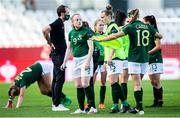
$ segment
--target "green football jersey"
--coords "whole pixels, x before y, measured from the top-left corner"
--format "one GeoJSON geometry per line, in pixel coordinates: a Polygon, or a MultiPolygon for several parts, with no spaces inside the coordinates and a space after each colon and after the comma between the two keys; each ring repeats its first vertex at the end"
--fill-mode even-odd
{"type": "MultiPolygon", "coordinates": [[[[100,51],[100,55],[98,61],[99,63],[103,63],[104,61],[104,47],[103,46],[98,43],[100,42],[94,41],[94,50],[99,50],[100,51]]],[[[93,34],[96,36],[97,36],[101,35],[98,33],[93,34]]]]}
{"type": "MultiPolygon", "coordinates": [[[[163,63],[162,54],[161,55],[161,50],[158,50],[158,51],[152,54],[149,54],[149,64],[154,63],[163,63]]],[[[150,39],[148,50],[150,51],[152,49],[156,46],[155,42],[156,38],[154,37],[151,38],[153,39],[150,39]]]]}
{"type": "Polygon", "coordinates": [[[87,40],[88,40],[93,36],[93,32],[88,28],[82,27],[81,28],[77,30],[74,28],[70,31],[69,36],[70,46],[71,44],[72,49],[72,53],[74,57],[80,57],[84,56],[88,54],[89,47],[88,46],[87,40]]]}
{"type": "Polygon", "coordinates": [[[15,82],[15,86],[20,87],[26,87],[26,88],[28,87],[33,83],[41,79],[42,77],[42,65],[41,67],[40,63],[36,63],[28,67],[24,70],[16,77],[15,82]]]}
{"type": "MultiPolygon", "coordinates": [[[[121,47],[118,49],[116,49],[112,59],[120,59],[124,60],[126,58],[125,55],[124,49],[123,46],[123,40],[120,40],[120,42],[122,46],[123,47],[121,47]]],[[[119,30],[119,28],[115,22],[112,22],[107,26],[106,35],[109,35],[113,33],[117,33],[119,30]]],[[[105,53],[108,53],[106,54],[105,55],[105,59],[108,59],[110,52],[111,49],[107,48],[105,51],[105,53]]]]}
{"type": "Polygon", "coordinates": [[[149,42],[152,37],[155,37],[155,33],[156,33],[155,29],[153,27],[138,20],[137,20],[132,23],[125,26],[122,31],[127,35],[129,36],[130,44],[129,50],[128,59],[129,62],[133,62],[144,63],[149,61],[148,58],[148,48],[149,42]]]}

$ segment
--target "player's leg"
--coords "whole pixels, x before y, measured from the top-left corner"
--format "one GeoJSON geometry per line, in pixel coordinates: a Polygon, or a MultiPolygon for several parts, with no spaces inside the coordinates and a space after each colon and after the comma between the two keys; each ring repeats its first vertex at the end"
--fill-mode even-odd
{"type": "Polygon", "coordinates": [[[112,109],[111,108],[111,113],[117,113],[119,110],[118,106],[119,100],[119,98],[124,106],[129,106],[129,105],[126,100],[124,96],[124,94],[119,83],[119,73],[122,73],[122,64],[120,60],[113,60],[111,65],[108,65],[108,73],[111,86],[112,90],[112,94],[113,102],[114,103],[112,109]]]}
{"type": "Polygon", "coordinates": [[[134,91],[134,95],[136,102],[136,107],[128,112],[132,113],[135,113],[144,114],[142,99],[143,97],[143,92],[141,82],[143,76],[146,72],[147,67],[147,63],[140,63],[132,62],[128,62],[129,75],[130,73],[131,75],[131,77],[133,81],[134,91]]]}
{"type": "MultiPolygon", "coordinates": [[[[46,73],[48,74],[45,74],[41,77],[43,78],[37,81],[39,88],[41,92],[41,94],[46,95],[50,97],[52,97],[52,92],[51,88],[52,84],[52,81],[50,73],[46,73]]],[[[61,99],[60,97],[61,101],[61,105],[62,104],[66,106],[70,105],[72,102],[69,96],[66,96],[62,91],[61,99]]]]}
{"type": "MultiPolygon", "coordinates": [[[[91,77],[81,77],[82,86],[83,86],[85,94],[87,98],[88,102],[88,108],[90,109],[86,109],[88,113],[91,112],[90,113],[94,111],[90,111],[91,109],[91,108],[95,109],[96,107],[95,108],[95,103],[93,97],[93,91],[89,84],[90,78],[91,77]]],[[[95,114],[97,112],[96,110],[95,114]]]]}
{"type": "Polygon", "coordinates": [[[73,67],[72,76],[75,82],[75,86],[77,90],[77,97],[79,108],[72,113],[73,114],[78,114],[85,113],[84,107],[85,97],[84,89],[81,82],[81,66],[82,68],[81,64],[81,60],[78,58],[74,58],[73,61],[73,67]]]}
{"type": "MultiPolygon", "coordinates": [[[[95,98],[94,85],[94,74],[96,71],[98,67],[98,61],[97,63],[94,59],[92,67],[93,69],[93,75],[90,79],[90,86],[92,90],[92,94],[94,103],[95,104],[95,98]]],[[[95,105],[93,106],[95,107],[95,105]]]]}
{"type": "Polygon", "coordinates": [[[41,94],[46,95],[50,97],[52,97],[51,87],[52,85],[51,86],[52,82],[51,77],[50,78],[50,73],[46,74],[44,74],[41,79],[37,81],[39,89],[40,89],[41,94]]]}
{"type": "Polygon", "coordinates": [[[131,77],[133,81],[134,91],[134,95],[136,102],[136,108],[139,110],[143,110],[142,102],[142,98],[143,94],[141,90],[141,78],[140,74],[131,74],[131,77]]]}
{"type": "MultiPolygon", "coordinates": [[[[95,98],[94,85],[94,80],[93,76],[91,77],[89,83],[90,81],[89,86],[91,87],[92,93],[92,98],[94,102],[94,108],[95,106],[95,98]]],[[[88,103],[89,103],[89,102],[88,101],[88,103]]]]}
{"type": "Polygon", "coordinates": [[[96,81],[96,77],[97,79],[98,72],[95,72],[93,76],[93,81],[95,84],[96,81]]]}
{"type": "Polygon", "coordinates": [[[163,90],[162,86],[160,82],[160,74],[164,73],[163,72],[163,64],[161,63],[151,63],[153,64],[149,64],[149,69],[148,71],[150,80],[153,87],[154,103],[149,107],[162,107],[163,101],[163,90]]]}
{"type": "Polygon", "coordinates": [[[99,64],[94,72],[93,77],[93,81],[95,84],[95,82],[97,78],[98,73],[100,69],[100,68],[99,64]]]}
{"type": "Polygon", "coordinates": [[[141,115],[144,114],[143,103],[142,104],[143,92],[141,86],[141,75],[139,74],[131,74],[131,77],[133,81],[134,89],[134,95],[136,102],[136,107],[128,111],[131,113],[136,114],[137,113],[141,115]]]}
{"type": "Polygon", "coordinates": [[[114,75],[109,75],[109,79],[111,86],[111,91],[113,103],[113,105],[111,109],[111,112],[109,113],[115,113],[119,112],[119,106],[118,108],[119,98],[119,93],[118,89],[119,87],[118,80],[117,79],[119,74],[112,74],[114,75]]]}
{"type": "MultiPolygon", "coordinates": [[[[119,75],[119,80],[121,84],[121,87],[125,97],[125,99],[127,99],[128,89],[127,84],[129,76],[128,71],[128,69],[123,69],[123,73],[119,75]]],[[[123,106],[121,103],[121,108],[122,110],[123,106]]]]}
{"type": "Polygon", "coordinates": [[[105,107],[104,100],[105,100],[106,86],[106,77],[107,73],[106,72],[106,68],[105,63],[103,66],[102,64],[100,69],[101,75],[101,82],[100,95],[100,100],[99,107],[100,109],[104,109],[105,107]]]}
{"type": "Polygon", "coordinates": [[[127,99],[128,90],[127,86],[128,78],[129,78],[128,69],[123,69],[123,73],[119,75],[120,77],[119,76],[120,80],[121,86],[124,93],[125,98],[127,99]]]}
{"type": "Polygon", "coordinates": [[[93,114],[97,112],[95,105],[95,99],[94,101],[93,91],[90,85],[90,80],[93,75],[93,63],[91,60],[90,64],[90,68],[86,69],[85,66],[85,64],[83,64],[83,66],[81,70],[81,79],[82,85],[84,89],[86,97],[87,97],[88,103],[90,110],[89,108],[88,114],[93,114]]]}
{"type": "MultiPolygon", "coordinates": [[[[80,109],[74,110],[76,111],[71,114],[80,114],[85,113],[84,107],[85,97],[84,89],[81,82],[81,77],[75,77],[74,82],[75,80],[75,85],[77,89],[77,97],[79,108],[80,109]]],[[[79,72],[78,76],[80,74],[79,72]]]]}
{"type": "Polygon", "coordinates": [[[162,107],[163,101],[163,89],[160,82],[160,74],[151,74],[153,75],[149,75],[150,80],[153,87],[154,102],[153,105],[149,106],[152,107],[162,107]]]}
{"type": "Polygon", "coordinates": [[[128,71],[128,62],[129,61],[125,60],[123,62],[123,72],[120,76],[119,79],[120,77],[120,81],[122,89],[124,93],[126,100],[127,98],[128,91],[127,84],[129,76],[128,71]]]}

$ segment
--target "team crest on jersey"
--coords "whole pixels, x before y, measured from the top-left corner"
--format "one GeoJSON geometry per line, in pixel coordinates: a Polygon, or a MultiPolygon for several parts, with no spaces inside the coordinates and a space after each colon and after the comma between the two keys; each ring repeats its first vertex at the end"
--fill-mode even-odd
{"type": "Polygon", "coordinates": [[[82,35],[78,35],[78,36],[73,38],[73,42],[75,46],[79,40],[82,40],[82,35]]]}

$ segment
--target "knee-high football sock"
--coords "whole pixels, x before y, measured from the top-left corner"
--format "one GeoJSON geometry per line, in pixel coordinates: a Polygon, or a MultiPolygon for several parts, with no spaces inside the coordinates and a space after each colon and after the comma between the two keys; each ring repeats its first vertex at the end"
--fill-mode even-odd
{"type": "Polygon", "coordinates": [[[84,88],[77,88],[77,97],[79,105],[79,108],[82,110],[84,110],[84,105],[85,97],[84,88]]]}
{"type": "Polygon", "coordinates": [[[136,106],[139,110],[143,110],[143,108],[142,104],[143,106],[142,101],[142,97],[143,93],[142,90],[140,91],[134,91],[134,95],[136,102],[136,106]]]}
{"type": "Polygon", "coordinates": [[[105,96],[106,90],[106,86],[101,86],[100,91],[100,104],[104,104],[105,96]]]}
{"type": "Polygon", "coordinates": [[[84,87],[85,94],[88,100],[89,107],[90,106],[91,106],[95,108],[95,104],[93,98],[93,94],[92,90],[90,86],[89,86],[85,88],[84,87]]]}
{"type": "Polygon", "coordinates": [[[118,87],[118,83],[115,83],[111,85],[112,89],[112,96],[113,102],[114,104],[118,104],[119,102],[119,94],[118,87]]]}
{"type": "Polygon", "coordinates": [[[121,87],[124,94],[125,99],[127,99],[127,83],[121,83],[121,87]]]}

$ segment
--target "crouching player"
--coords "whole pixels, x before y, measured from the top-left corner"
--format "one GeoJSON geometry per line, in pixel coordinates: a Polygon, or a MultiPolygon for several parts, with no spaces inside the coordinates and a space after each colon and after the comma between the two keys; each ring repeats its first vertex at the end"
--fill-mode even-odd
{"type": "MultiPolygon", "coordinates": [[[[16,108],[19,108],[22,104],[26,88],[30,87],[29,86],[37,81],[39,88],[41,92],[41,94],[46,95],[50,97],[52,97],[51,87],[52,81],[51,76],[52,64],[48,61],[37,61],[37,62],[28,67],[24,70],[15,78],[14,85],[11,86],[8,93],[9,97],[8,104],[7,102],[6,108],[12,108],[13,106],[13,101],[15,97],[15,96],[19,96],[18,99],[17,103],[16,108]]],[[[72,101],[71,100],[69,97],[63,94],[61,97],[62,101],[62,104],[66,105],[66,106],[71,104],[72,101]]]]}

